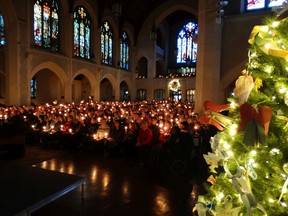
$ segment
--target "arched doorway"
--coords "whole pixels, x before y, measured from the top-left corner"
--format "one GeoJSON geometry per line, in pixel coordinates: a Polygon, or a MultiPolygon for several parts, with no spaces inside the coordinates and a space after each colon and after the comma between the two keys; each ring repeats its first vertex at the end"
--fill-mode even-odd
{"type": "Polygon", "coordinates": [[[100,100],[103,101],[113,101],[115,100],[115,96],[114,94],[112,85],[110,81],[106,78],[102,80],[100,84],[100,100]]]}
{"type": "Polygon", "coordinates": [[[75,77],[72,83],[72,101],[79,102],[84,99],[85,100],[89,100],[89,96],[91,96],[91,86],[89,81],[86,76],[82,75],[84,74],[79,74],[79,75],[75,77]]]}
{"type": "Polygon", "coordinates": [[[131,95],[127,84],[125,81],[122,81],[120,84],[120,101],[126,101],[130,100],[131,96],[129,95],[131,95]]]}
{"type": "Polygon", "coordinates": [[[31,103],[36,104],[42,104],[47,102],[50,103],[56,99],[59,101],[63,96],[61,95],[63,95],[61,91],[62,87],[62,84],[58,76],[50,70],[48,69],[42,69],[35,74],[30,81],[30,91],[31,103]]]}

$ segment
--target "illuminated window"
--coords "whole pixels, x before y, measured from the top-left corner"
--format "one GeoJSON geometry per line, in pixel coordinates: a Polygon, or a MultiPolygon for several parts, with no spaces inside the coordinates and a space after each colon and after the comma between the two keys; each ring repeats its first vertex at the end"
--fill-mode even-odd
{"type": "Polygon", "coordinates": [[[246,0],[246,10],[251,10],[262,9],[274,7],[283,5],[283,3],[287,0],[246,0]]]}
{"type": "Polygon", "coordinates": [[[90,59],[91,49],[90,47],[91,43],[91,20],[84,7],[80,6],[74,11],[74,48],[73,52],[74,56],[81,57],[81,58],[90,59]]]}
{"type": "Polygon", "coordinates": [[[186,91],[186,98],[187,102],[194,102],[195,90],[194,89],[190,89],[186,91]]]}
{"type": "Polygon", "coordinates": [[[2,15],[0,12],[0,46],[4,46],[5,44],[5,35],[4,24],[4,20],[2,15]]]}
{"type": "Polygon", "coordinates": [[[106,20],[101,27],[101,62],[108,65],[112,65],[113,61],[113,51],[112,53],[113,47],[113,40],[112,38],[113,34],[110,27],[109,23],[106,20]]]}
{"type": "Polygon", "coordinates": [[[138,89],[137,92],[137,98],[139,101],[143,101],[146,100],[147,96],[147,92],[146,89],[138,89]]]}
{"type": "Polygon", "coordinates": [[[34,76],[30,81],[30,96],[33,100],[34,99],[36,98],[37,86],[36,78],[34,76]]]}
{"type": "Polygon", "coordinates": [[[158,101],[162,101],[165,100],[165,90],[163,89],[156,89],[154,92],[154,100],[158,101]]]}
{"type": "Polygon", "coordinates": [[[196,63],[197,53],[197,43],[192,39],[195,38],[198,34],[198,25],[192,22],[188,23],[182,27],[178,33],[177,42],[177,53],[176,62],[179,64],[196,63]]]}
{"type": "Polygon", "coordinates": [[[34,7],[34,41],[35,45],[42,47],[52,49],[50,50],[56,51],[58,50],[59,42],[58,32],[59,26],[59,15],[58,2],[55,0],[35,0],[34,7]]]}
{"type": "Polygon", "coordinates": [[[128,37],[126,32],[122,32],[120,44],[120,68],[127,70],[129,69],[129,42],[128,37]]]}

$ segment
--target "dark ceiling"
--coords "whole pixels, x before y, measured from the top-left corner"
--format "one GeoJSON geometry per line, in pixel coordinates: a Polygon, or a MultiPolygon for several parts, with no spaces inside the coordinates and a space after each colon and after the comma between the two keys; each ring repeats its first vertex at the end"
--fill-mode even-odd
{"type": "MultiPolygon", "coordinates": [[[[153,14],[154,9],[160,6],[165,3],[169,2],[171,0],[109,0],[103,1],[105,0],[99,0],[98,2],[100,19],[104,15],[100,13],[102,12],[103,14],[104,8],[109,7],[112,11],[112,4],[116,2],[120,3],[122,7],[122,13],[120,17],[119,16],[120,25],[125,21],[127,21],[134,26],[135,30],[135,34],[137,35],[141,29],[143,24],[147,18],[152,12],[153,14]]],[[[167,21],[171,24],[176,21],[180,19],[183,20],[191,18],[191,14],[186,13],[182,12],[175,12],[168,17],[167,16],[167,21]]],[[[191,4],[196,8],[198,8],[198,0],[190,0],[191,4]]],[[[182,0],[177,0],[176,4],[181,1],[182,0]]]]}

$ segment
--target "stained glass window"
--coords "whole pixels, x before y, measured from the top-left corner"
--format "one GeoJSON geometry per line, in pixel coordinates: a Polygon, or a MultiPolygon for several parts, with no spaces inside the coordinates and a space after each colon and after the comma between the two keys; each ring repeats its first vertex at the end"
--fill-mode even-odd
{"type": "Polygon", "coordinates": [[[77,56],[83,58],[90,59],[91,57],[91,19],[89,15],[87,13],[84,7],[80,6],[74,11],[74,48],[73,53],[74,51],[74,56],[77,56]]]}
{"type": "Polygon", "coordinates": [[[58,34],[59,24],[59,11],[58,4],[57,0],[35,0],[34,7],[34,39],[35,45],[46,48],[48,48],[54,51],[57,51],[59,46],[59,38],[58,34]]]}
{"type": "Polygon", "coordinates": [[[5,33],[4,24],[4,20],[1,12],[0,15],[0,46],[4,46],[5,44],[5,33]]]}
{"type": "Polygon", "coordinates": [[[113,40],[112,38],[113,34],[110,27],[109,23],[106,20],[101,27],[101,59],[102,63],[110,65],[112,65],[113,61],[113,51],[112,53],[113,47],[113,40]]]}
{"type": "Polygon", "coordinates": [[[178,33],[177,42],[177,53],[176,62],[181,64],[184,63],[188,63],[188,61],[194,63],[196,63],[197,53],[197,43],[192,39],[195,38],[198,34],[198,25],[192,22],[188,23],[182,27],[178,33]]]}
{"type": "Polygon", "coordinates": [[[246,0],[246,10],[250,10],[261,9],[274,7],[283,5],[284,2],[286,2],[286,0],[246,0]]]}
{"type": "Polygon", "coordinates": [[[127,70],[129,69],[129,42],[128,37],[126,32],[122,32],[120,46],[120,68],[127,70]]]}
{"type": "Polygon", "coordinates": [[[30,96],[33,100],[34,99],[36,98],[37,86],[36,78],[34,76],[30,81],[30,96]]]}

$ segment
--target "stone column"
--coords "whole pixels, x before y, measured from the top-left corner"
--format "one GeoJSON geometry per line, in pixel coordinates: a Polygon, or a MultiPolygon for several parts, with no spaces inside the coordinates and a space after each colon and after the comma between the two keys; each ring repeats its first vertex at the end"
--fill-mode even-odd
{"type": "Polygon", "coordinates": [[[6,58],[5,64],[6,82],[6,98],[5,104],[8,105],[14,105],[18,106],[21,105],[20,90],[19,86],[20,86],[19,65],[20,59],[19,55],[20,56],[19,52],[20,46],[17,42],[18,30],[18,25],[17,21],[13,19],[13,20],[10,21],[5,23],[8,27],[11,26],[15,26],[10,28],[9,29],[9,35],[8,33],[9,40],[7,40],[6,49],[7,49],[5,58],[6,58]]]}
{"type": "Polygon", "coordinates": [[[222,18],[217,16],[217,6],[215,1],[207,0],[199,0],[198,25],[199,30],[198,41],[198,46],[196,78],[195,107],[195,112],[202,113],[204,109],[203,108],[203,102],[208,99],[214,101],[212,102],[218,103],[221,101],[220,94],[220,78],[221,48],[222,26],[222,18]]]}

